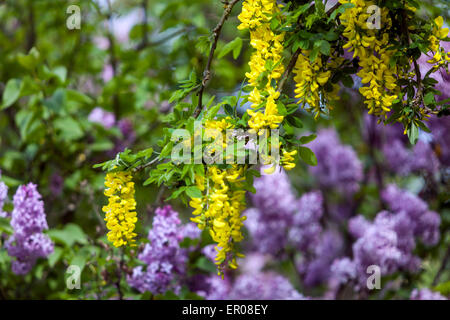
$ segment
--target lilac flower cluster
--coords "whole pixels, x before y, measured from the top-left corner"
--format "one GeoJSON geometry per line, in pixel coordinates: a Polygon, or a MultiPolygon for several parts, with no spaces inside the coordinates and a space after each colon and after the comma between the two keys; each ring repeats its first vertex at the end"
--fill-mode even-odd
{"type": "Polygon", "coordinates": [[[318,137],[307,146],[315,153],[318,161],[318,165],[310,168],[310,172],[315,176],[322,187],[327,188],[333,188],[344,194],[351,194],[359,190],[359,184],[363,178],[362,165],[352,147],[341,144],[335,130],[331,129],[323,129],[318,132],[318,137]]]}
{"type": "Polygon", "coordinates": [[[108,152],[108,155],[112,157],[116,155],[118,152],[122,152],[125,148],[133,143],[136,139],[136,134],[133,128],[133,124],[129,119],[125,119],[117,120],[114,114],[105,110],[100,107],[95,107],[88,116],[88,120],[94,123],[98,123],[107,129],[109,129],[116,126],[122,134],[123,138],[116,139],[114,148],[108,152]]]}
{"type": "Polygon", "coordinates": [[[439,170],[439,162],[429,142],[420,139],[412,149],[408,149],[407,145],[409,142],[405,143],[398,139],[384,143],[382,150],[390,170],[395,173],[404,176],[416,172],[425,172],[431,174],[439,170]]]}
{"type": "Polygon", "coordinates": [[[239,275],[232,283],[227,277],[224,281],[218,277],[212,277],[207,280],[210,286],[205,298],[209,300],[302,300],[306,298],[298,292],[286,278],[278,274],[271,272],[256,272],[258,273],[245,274],[239,275]]]}
{"type": "Polygon", "coordinates": [[[416,238],[420,238],[425,245],[431,246],[436,244],[439,239],[439,232],[440,218],[438,214],[428,210],[426,203],[416,196],[393,185],[389,185],[382,193],[382,197],[391,211],[383,211],[377,214],[373,222],[370,222],[361,216],[354,217],[349,222],[348,231],[357,239],[352,248],[353,254],[353,260],[345,258],[334,261],[332,268],[335,276],[343,283],[353,280],[362,284],[367,280],[367,268],[372,265],[380,266],[381,275],[388,275],[400,270],[406,270],[410,272],[419,271],[421,260],[412,253],[416,246],[416,238]]]}
{"type": "Polygon", "coordinates": [[[322,231],[322,228],[320,224],[320,220],[323,214],[323,198],[320,191],[314,191],[303,195],[296,203],[297,205],[295,212],[297,213],[292,216],[292,222],[289,229],[288,234],[289,243],[298,249],[302,252],[307,252],[313,250],[319,243],[319,237],[322,231]]]}
{"type": "Polygon", "coordinates": [[[116,123],[116,119],[113,113],[106,111],[100,107],[95,107],[91,112],[88,117],[89,122],[97,123],[108,129],[112,128],[115,124],[116,123]]]}
{"type": "MultiPolygon", "coordinates": [[[[435,88],[441,92],[441,95],[436,97],[438,101],[444,100],[450,98],[450,73],[445,70],[441,68],[436,72],[432,72],[429,76],[437,81],[435,88]]],[[[427,62],[433,54],[429,53],[430,54],[422,54],[418,61],[417,61],[419,65],[421,74],[424,75],[433,67],[427,62]]],[[[447,53],[450,51],[450,43],[442,40],[441,45],[447,53]]]]}
{"type": "Polygon", "coordinates": [[[251,234],[253,241],[253,247],[257,252],[276,254],[282,250],[286,245],[287,241],[287,229],[290,225],[292,220],[292,216],[297,207],[295,195],[292,190],[288,176],[283,170],[277,171],[269,176],[263,173],[260,178],[255,179],[254,186],[257,192],[251,196],[254,207],[246,210],[244,214],[247,218],[245,225],[251,234]]]}
{"type": "Polygon", "coordinates": [[[332,230],[328,230],[320,234],[319,244],[310,252],[302,252],[304,257],[297,264],[297,268],[303,279],[303,284],[307,287],[313,287],[327,282],[331,275],[331,265],[334,259],[342,255],[343,245],[343,241],[341,235],[337,232],[332,230]]]}
{"type": "Polygon", "coordinates": [[[343,245],[343,241],[338,233],[330,230],[324,231],[320,223],[323,213],[323,198],[320,190],[306,193],[298,199],[294,195],[287,176],[283,170],[270,175],[263,175],[255,181],[256,194],[252,195],[252,201],[254,206],[246,211],[247,220],[245,224],[252,238],[252,249],[259,253],[276,255],[287,253],[283,250],[289,246],[294,248],[302,253],[302,259],[296,264],[303,278],[305,285],[310,286],[325,282],[330,274],[330,266],[333,260],[339,255],[343,245]]]}
{"type": "Polygon", "coordinates": [[[422,199],[407,191],[400,189],[394,185],[390,185],[382,192],[382,197],[389,207],[391,211],[398,215],[404,214],[411,221],[410,225],[413,235],[420,238],[425,245],[432,246],[438,243],[440,234],[439,229],[441,220],[438,213],[428,210],[428,206],[422,199]]]}
{"type": "Polygon", "coordinates": [[[410,299],[411,300],[449,300],[443,296],[439,293],[438,292],[434,292],[426,288],[418,290],[419,289],[414,289],[411,294],[410,299]]]}
{"type": "Polygon", "coordinates": [[[52,253],[54,249],[54,245],[48,236],[42,233],[48,227],[44,210],[44,204],[35,184],[29,183],[28,185],[20,186],[13,198],[14,208],[12,212],[11,225],[14,231],[13,235],[7,241],[6,246],[9,255],[16,258],[12,264],[12,271],[18,275],[23,275],[28,273],[35,264],[36,260],[41,257],[46,257],[52,253]]]}
{"type": "MultiPolygon", "coordinates": [[[[3,208],[6,201],[8,197],[8,188],[4,182],[0,181],[0,217],[4,217],[2,218],[8,217],[8,213],[5,211],[3,211],[3,208]]],[[[0,179],[1,177],[1,170],[0,172],[0,179]]]]}
{"type": "MultiPolygon", "coordinates": [[[[432,132],[432,142],[436,151],[437,156],[442,165],[445,166],[450,167],[450,139],[448,138],[450,135],[450,116],[445,116],[440,118],[436,117],[432,117],[430,120],[429,125],[432,132]]],[[[446,93],[450,92],[450,88],[448,88],[446,93]]],[[[447,84],[450,83],[450,79],[449,78],[447,84]]]]}
{"type": "Polygon", "coordinates": [[[404,176],[414,173],[424,172],[428,174],[433,174],[439,170],[442,165],[450,165],[450,144],[447,138],[450,133],[449,121],[448,117],[439,118],[435,117],[431,118],[429,123],[432,133],[428,134],[422,132],[416,145],[411,148],[407,136],[403,134],[403,130],[400,124],[386,125],[376,123],[376,118],[370,115],[364,115],[364,136],[366,140],[374,146],[382,150],[388,169],[392,172],[404,176]]]}
{"type": "Polygon", "coordinates": [[[128,277],[128,283],[133,287],[142,292],[148,291],[154,294],[162,294],[169,290],[176,292],[180,289],[179,282],[180,278],[185,272],[185,268],[187,257],[187,251],[179,246],[185,236],[196,236],[189,227],[182,226],[177,213],[169,205],[156,210],[152,228],[149,233],[148,238],[151,242],[145,245],[144,249],[138,256],[139,260],[143,261],[147,267],[139,266],[133,269],[132,275],[128,277]]]}

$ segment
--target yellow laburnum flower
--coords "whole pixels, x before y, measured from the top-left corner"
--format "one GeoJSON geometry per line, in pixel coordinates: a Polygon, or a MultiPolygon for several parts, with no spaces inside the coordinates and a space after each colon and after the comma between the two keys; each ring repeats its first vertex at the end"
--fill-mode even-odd
{"type": "Polygon", "coordinates": [[[242,12],[238,17],[241,23],[237,28],[241,30],[246,29],[250,29],[250,44],[255,51],[252,54],[249,63],[250,70],[245,74],[249,82],[250,86],[254,87],[247,99],[252,103],[251,109],[247,111],[250,117],[248,124],[252,131],[262,135],[262,129],[268,128],[277,129],[284,118],[279,113],[275,100],[280,96],[272,86],[273,82],[280,78],[284,71],[284,67],[281,62],[282,58],[284,33],[275,34],[270,28],[271,16],[280,11],[275,0],[246,0],[243,4],[242,12]],[[265,103],[265,111],[254,110],[265,103]],[[272,61],[272,69],[266,70],[267,62],[272,61]],[[266,84],[263,90],[259,89],[262,82],[266,84]],[[261,77],[264,73],[265,77],[261,77]]]}
{"type": "Polygon", "coordinates": [[[107,188],[104,193],[108,198],[108,204],[101,209],[105,212],[106,227],[110,230],[107,235],[108,240],[116,247],[120,247],[129,244],[133,246],[135,241],[136,233],[133,232],[137,221],[137,215],[135,211],[136,207],[136,202],[134,198],[135,189],[131,174],[127,172],[112,172],[107,174],[105,180],[105,185],[107,188]]]}
{"type": "Polygon", "coordinates": [[[227,265],[232,268],[237,268],[236,257],[243,256],[236,251],[236,243],[242,241],[243,237],[241,230],[245,219],[241,214],[245,207],[245,192],[242,188],[242,184],[245,168],[236,166],[223,170],[213,166],[207,168],[206,177],[196,176],[197,184],[204,183],[200,181],[206,180],[205,190],[201,198],[192,198],[190,202],[191,207],[195,209],[193,214],[197,216],[190,219],[197,224],[200,229],[207,229],[211,237],[216,243],[216,248],[217,254],[214,262],[218,265],[218,271],[219,275],[223,275],[223,270],[227,265]]]}
{"type": "Polygon", "coordinates": [[[354,7],[346,9],[341,16],[341,23],[345,27],[343,35],[347,38],[347,42],[343,47],[354,53],[354,57],[359,57],[359,64],[361,68],[357,75],[361,78],[364,85],[359,90],[366,100],[364,102],[367,106],[370,114],[387,117],[393,102],[398,96],[399,87],[397,85],[397,79],[406,77],[402,70],[398,70],[397,66],[391,66],[390,61],[395,53],[395,50],[388,50],[389,44],[389,36],[388,32],[392,25],[392,22],[387,8],[381,8],[381,20],[384,21],[385,27],[381,30],[368,27],[367,23],[369,16],[367,12],[367,8],[375,3],[373,1],[351,0],[340,0],[340,4],[351,3],[354,7]]]}
{"type": "Polygon", "coordinates": [[[297,150],[292,150],[294,151],[289,152],[283,149],[283,154],[281,158],[281,163],[283,167],[287,170],[291,170],[291,169],[295,168],[294,156],[297,154],[297,150]]]}
{"type": "MultiPolygon", "coordinates": [[[[299,56],[293,70],[296,87],[294,91],[297,95],[295,97],[299,99],[298,102],[301,106],[314,113],[316,119],[322,111],[322,102],[330,102],[338,99],[338,94],[339,87],[337,84],[333,84],[333,91],[327,92],[324,88],[324,86],[328,81],[333,73],[329,70],[325,70],[325,66],[320,55],[317,56],[314,62],[311,62],[309,56],[311,51],[304,50],[299,56]]],[[[326,66],[332,68],[337,65],[333,56],[332,61],[326,66]]],[[[332,109],[332,104],[329,104],[327,108],[332,109]]]]}

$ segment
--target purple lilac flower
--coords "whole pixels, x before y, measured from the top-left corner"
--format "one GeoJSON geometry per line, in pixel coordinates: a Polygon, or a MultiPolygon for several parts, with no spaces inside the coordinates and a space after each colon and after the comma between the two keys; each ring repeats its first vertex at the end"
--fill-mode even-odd
{"type": "Polygon", "coordinates": [[[106,64],[103,69],[102,74],[102,78],[104,83],[106,83],[110,81],[114,75],[114,71],[112,65],[110,64],[106,64]]]}
{"type": "Polygon", "coordinates": [[[430,289],[424,288],[424,289],[417,290],[419,289],[414,289],[411,294],[410,299],[411,300],[448,300],[448,299],[440,294],[441,293],[431,291],[430,289]]]}
{"type": "Polygon", "coordinates": [[[154,294],[161,294],[171,289],[175,291],[179,291],[179,286],[176,282],[177,276],[183,275],[185,271],[186,255],[186,251],[180,248],[180,243],[183,238],[183,228],[176,212],[169,205],[156,210],[152,228],[149,233],[148,238],[151,242],[145,245],[144,249],[137,257],[146,264],[146,268],[139,266],[133,269],[132,275],[128,279],[128,283],[141,292],[149,291],[154,294]]]}
{"type": "Polygon", "coordinates": [[[316,155],[318,161],[318,165],[310,168],[310,172],[317,178],[321,186],[328,188],[334,188],[345,194],[351,194],[355,192],[359,189],[359,184],[363,176],[362,165],[352,147],[341,144],[334,129],[324,129],[319,131],[317,138],[308,145],[316,155]]]}
{"type": "MultiPolygon", "coordinates": [[[[435,88],[441,92],[441,95],[436,97],[438,101],[444,100],[450,98],[450,74],[445,70],[441,68],[439,71],[431,73],[430,77],[435,79],[438,83],[436,84],[435,88]]],[[[426,74],[433,66],[426,61],[432,58],[433,54],[429,53],[430,54],[422,54],[418,61],[420,69],[422,75],[426,74]]],[[[446,52],[450,52],[450,43],[442,40],[441,45],[445,50],[446,52]]]]}
{"type": "Polygon", "coordinates": [[[62,193],[64,185],[64,181],[63,177],[59,174],[57,173],[55,173],[51,175],[50,180],[50,184],[49,188],[52,194],[56,196],[58,196],[62,193]]]}
{"type": "Polygon", "coordinates": [[[427,172],[431,174],[439,170],[439,161],[434,152],[430,144],[427,142],[419,140],[414,147],[412,156],[410,157],[411,161],[411,170],[414,172],[418,172],[422,171],[427,172]]]}
{"type": "Polygon", "coordinates": [[[260,178],[255,179],[254,185],[256,190],[255,194],[251,196],[254,207],[246,210],[244,214],[247,218],[245,225],[249,231],[253,241],[254,249],[261,253],[268,253],[275,254],[281,251],[285,247],[287,240],[287,229],[291,222],[293,212],[295,211],[297,206],[293,192],[287,174],[282,170],[269,175],[262,174],[260,178]]]}
{"type": "Polygon", "coordinates": [[[404,143],[399,140],[393,140],[383,145],[382,150],[388,166],[391,171],[397,174],[405,176],[411,173],[411,158],[412,154],[406,147],[404,143]]]}
{"type": "Polygon", "coordinates": [[[419,271],[421,260],[413,254],[416,245],[416,238],[420,238],[423,243],[429,246],[434,245],[438,242],[440,235],[439,231],[440,219],[438,214],[428,210],[427,204],[416,196],[393,185],[389,185],[382,193],[382,197],[391,211],[383,211],[377,214],[373,222],[369,222],[362,216],[353,217],[349,222],[349,232],[357,239],[353,246],[353,259],[360,282],[364,282],[367,276],[365,273],[368,266],[375,265],[380,267],[382,275],[388,275],[399,270],[407,270],[411,272],[419,271]]]}
{"type": "MultiPolygon", "coordinates": [[[[0,217],[4,217],[2,218],[8,217],[8,212],[3,211],[3,208],[6,201],[8,197],[8,188],[4,182],[0,181],[0,217]]],[[[1,177],[1,170],[0,172],[0,179],[1,177]]]]}
{"type": "Polygon", "coordinates": [[[130,119],[122,119],[117,122],[117,127],[120,131],[121,132],[123,137],[116,139],[114,148],[107,153],[111,156],[116,156],[114,155],[120,152],[123,152],[125,148],[131,146],[129,145],[133,144],[136,139],[136,134],[133,128],[133,125],[130,119]]]}
{"type": "Polygon", "coordinates": [[[318,244],[320,235],[322,231],[322,228],[320,224],[320,220],[323,214],[323,198],[320,191],[314,191],[303,195],[297,202],[296,212],[293,216],[291,225],[288,232],[289,243],[301,251],[305,252],[312,249],[318,244]]]}
{"type": "Polygon", "coordinates": [[[216,248],[215,250],[216,245],[212,244],[205,246],[201,251],[204,256],[212,262],[213,262],[214,264],[217,253],[216,248]]]}
{"type": "Polygon", "coordinates": [[[192,240],[199,239],[202,231],[193,223],[186,223],[182,228],[182,237],[192,239],[192,240]]]}
{"type": "Polygon", "coordinates": [[[333,279],[338,282],[338,283],[343,284],[347,283],[348,281],[356,279],[357,275],[357,271],[355,263],[351,260],[349,258],[345,257],[345,258],[336,259],[331,266],[331,272],[333,279]]]}
{"type": "Polygon", "coordinates": [[[358,274],[362,283],[366,282],[366,271],[369,266],[376,265],[380,267],[382,275],[387,275],[392,273],[398,269],[402,256],[402,252],[397,247],[397,243],[398,239],[395,231],[389,229],[378,225],[372,225],[361,238],[358,239],[353,245],[354,262],[356,266],[358,274]]]}
{"type": "Polygon", "coordinates": [[[13,199],[14,208],[12,214],[11,225],[14,231],[13,235],[9,238],[6,244],[7,249],[10,256],[16,257],[12,264],[12,270],[15,274],[22,275],[27,274],[32,268],[39,257],[46,257],[52,253],[54,249],[54,245],[48,236],[42,233],[48,227],[44,210],[44,204],[35,184],[29,183],[28,185],[20,186],[16,192],[13,199]]]}
{"type": "Polygon", "coordinates": [[[438,171],[439,167],[439,162],[431,146],[427,141],[419,140],[412,150],[406,147],[407,143],[402,142],[397,139],[383,145],[382,150],[387,162],[388,166],[391,171],[400,175],[407,175],[413,172],[418,172],[423,171],[432,174],[438,171]]]}
{"type": "Polygon", "coordinates": [[[348,226],[348,230],[351,235],[356,238],[359,238],[363,236],[371,225],[371,222],[370,222],[362,216],[358,215],[358,216],[354,217],[349,220],[348,226]]]}
{"type": "Polygon", "coordinates": [[[100,107],[95,107],[91,112],[88,117],[88,120],[94,123],[98,123],[108,129],[114,126],[116,121],[114,114],[110,112],[106,111],[100,107]]]}
{"type": "Polygon", "coordinates": [[[295,289],[287,279],[280,275],[272,272],[258,272],[260,273],[243,274],[236,278],[232,284],[226,277],[224,281],[218,277],[210,278],[210,290],[206,297],[209,300],[217,299],[224,300],[302,300],[306,298],[295,289]]]}
{"type": "Polygon", "coordinates": [[[382,193],[382,198],[387,204],[392,212],[397,213],[404,211],[411,221],[411,228],[415,237],[420,237],[424,244],[430,246],[435,245],[439,239],[439,234],[440,216],[435,212],[429,211],[426,203],[415,195],[407,191],[400,189],[394,185],[389,185],[382,193]]]}
{"type": "Polygon", "coordinates": [[[328,230],[322,234],[318,244],[312,253],[306,253],[305,256],[311,255],[297,265],[299,271],[303,278],[303,282],[305,286],[312,287],[327,282],[331,274],[331,270],[330,268],[333,261],[342,254],[343,246],[343,241],[340,234],[332,230],[328,230]]]}
{"type": "MultiPolygon", "coordinates": [[[[434,148],[439,159],[441,163],[445,166],[450,166],[450,139],[448,138],[450,135],[450,117],[446,116],[439,118],[434,116],[430,120],[429,124],[432,133],[434,148]]],[[[449,78],[447,83],[450,83],[450,79],[449,78]]],[[[450,89],[446,91],[450,93],[450,89]]]]}
{"type": "Polygon", "coordinates": [[[233,300],[301,300],[305,299],[301,294],[296,291],[288,280],[282,276],[271,272],[265,272],[267,273],[246,274],[239,276],[236,280],[228,295],[228,299],[233,300]]]}
{"type": "Polygon", "coordinates": [[[246,254],[245,259],[240,263],[240,267],[243,273],[251,273],[258,272],[262,271],[268,261],[272,258],[268,255],[264,255],[260,253],[256,252],[251,252],[253,253],[246,254]]]}
{"type": "Polygon", "coordinates": [[[211,275],[213,276],[208,277],[207,282],[208,288],[203,292],[197,292],[197,294],[204,296],[208,300],[224,300],[228,299],[228,295],[231,288],[231,284],[228,276],[223,279],[215,275],[211,275]]]}

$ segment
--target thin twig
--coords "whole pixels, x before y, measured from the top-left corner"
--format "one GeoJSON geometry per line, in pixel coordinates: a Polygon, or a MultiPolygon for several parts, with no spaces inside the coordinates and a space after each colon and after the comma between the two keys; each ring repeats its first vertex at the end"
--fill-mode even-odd
{"type": "Polygon", "coordinates": [[[143,29],[143,35],[141,43],[140,43],[136,49],[139,50],[147,46],[148,42],[148,24],[147,5],[147,1],[149,0],[143,0],[141,5],[143,12],[143,19],[142,23],[143,29]]]}
{"type": "MultiPolygon", "coordinates": [[[[112,14],[113,14],[111,2],[110,0],[107,0],[108,8],[108,12],[107,17],[109,26],[107,36],[109,42],[109,46],[110,62],[113,72],[113,77],[116,77],[117,73],[118,65],[118,61],[115,52],[115,45],[114,36],[112,32],[113,27],[112,14]]],[[[113,108],[114,114],[116,119],[119,119],[120,111],[120,102],[117,93],[114,93],[113,98],[113,108]]]]}
{"type": "MultiPolygon", "coordinates": [[[[424,91],[423,85],[422,78],[419,66],[416,59],[412,58],[413,59],[413,63],[416,76],[417,86],[417,92],[412,102],[414,108],[418,108],[422,102],[423,100],[423,89],[424,91]]],[[[409,29],[407,23],[407,19],[406,10],[402,10],[402,29],[403,29],[407,39],[408,45],[411,45],[412,41],[410,35],[409,29]]]]}
{"type": "Polygon", "coordinates": [[[302,49],[300,48],[298,48],[292,56],[287,68],[286,69],[282,76],[280,81],[278,85],[277,91],[282,92],[285,84],[290,74],[295,66],[297,60],[299,55],[300,55],[302,49]]]}
{"type": "Polygon", "coordinates": [[[133,169],[134,172],[137,172],[150,166],[159,160],[159,157],[156,157],[156,158],[147,163],[140,165],[133,169]]]}
{"type": "Polygon", "coordinates": [[[197,93],[199,98],[197,107],[194,112],[193,117],[197,118],[203,109],[202,98],[205,87],[207,83],[211,77],[211,66],[221,31],[222,27],[229,16],[235,4],[241,0],[233,0],[227,3],[223,14],[218,24],[213,30],[213,40],[209,55],[205,69],[203,75],[203,79],[200,86],[198,93],[197,93]]]}
{"type": "Polygon", "coordinates": [[[448,263],[450,259],[450,246],[447,250],[440,267],[433,280],[432,285],[435,286],[437,285],[442,274],[446,268],[446,266],[448,263]]]}
{"type": "Polygon", "coordinates": [[[116,287],[118,292],[119,300],[123,300],[123,293],[121,287],[121,282],[123,274],[124,258],[124,251],[122,247],[121,252],[121,256],[119,261],[118,262],[117,276],[118,278],[117,282],[115,284],[116,287]]]}

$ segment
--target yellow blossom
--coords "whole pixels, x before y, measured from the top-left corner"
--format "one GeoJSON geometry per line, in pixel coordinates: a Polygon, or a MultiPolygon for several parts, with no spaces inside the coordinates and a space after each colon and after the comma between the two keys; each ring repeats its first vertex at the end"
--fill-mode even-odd
{"type": "Polygon", "coordinates": [[[110,230],[107,235],[108,240],[116,247],[120,247],[129,244],[134,245],[136,234],[134,231],[137,220],[137,215],[135,211],[136,207],[136,202],[134,198],[134,182],[132,182],[132,175],[127,172],[112,172],[106,174],[105,184],[106,188],[104,193],[108,198],[108,204],[102,209],[105,214],[106,227],[110,230]]]}

